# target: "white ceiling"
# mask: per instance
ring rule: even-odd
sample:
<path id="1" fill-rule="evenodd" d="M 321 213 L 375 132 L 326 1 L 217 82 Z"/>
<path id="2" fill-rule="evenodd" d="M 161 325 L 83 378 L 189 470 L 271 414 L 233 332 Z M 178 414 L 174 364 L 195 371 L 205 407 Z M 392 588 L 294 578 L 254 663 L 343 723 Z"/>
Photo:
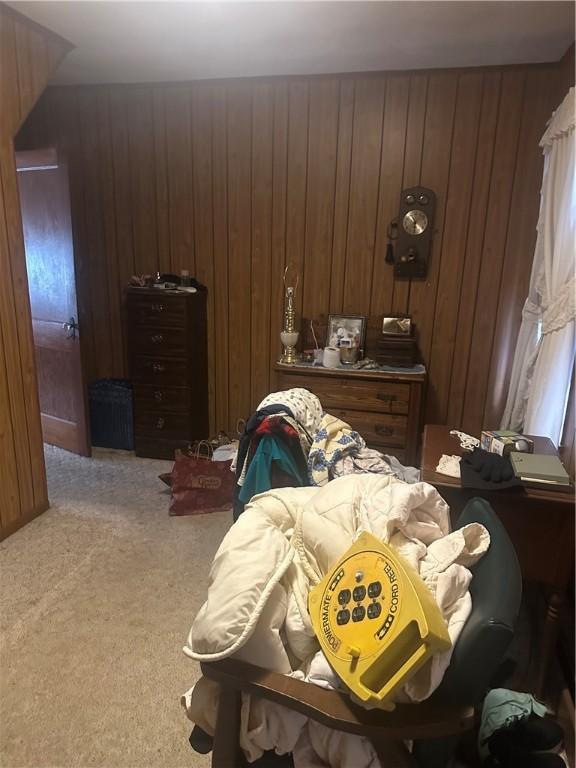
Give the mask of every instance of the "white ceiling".
<path id="1" fill-rule="evenodd" d="M 10 6 L 71 41 L 76 47 L 65 59 L 52 81 L 57 83 L 154 82 L 229 77 L 467 66 L 555 61 L 563 55 L 574 38 L 574 4 L 570 2 L 473 2 L 402 1 L 398 2 L 240 2 L 109 2 L 44 0 L 35 2 L 11 2 Z"/>

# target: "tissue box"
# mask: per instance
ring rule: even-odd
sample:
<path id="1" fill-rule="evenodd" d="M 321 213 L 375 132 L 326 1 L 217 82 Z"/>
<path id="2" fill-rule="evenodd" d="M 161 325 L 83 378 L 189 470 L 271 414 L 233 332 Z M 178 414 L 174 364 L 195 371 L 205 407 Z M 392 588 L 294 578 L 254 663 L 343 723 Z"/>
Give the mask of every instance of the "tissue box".
<path id="1" fill-rule="evenodd" d="M 532 440 L 521 434 L 511 431 L 504 430 L 494 431 L 483 430 L 480 439 L 482 449 L 502 456 L 506 456 L 512 451 L 517 450 L 515 446 L 516 441 L 520 439 L 524 441 L 528 444 L 528 449 L 524 452 L 533 453 L 534 449 L 534 445 Z"/>

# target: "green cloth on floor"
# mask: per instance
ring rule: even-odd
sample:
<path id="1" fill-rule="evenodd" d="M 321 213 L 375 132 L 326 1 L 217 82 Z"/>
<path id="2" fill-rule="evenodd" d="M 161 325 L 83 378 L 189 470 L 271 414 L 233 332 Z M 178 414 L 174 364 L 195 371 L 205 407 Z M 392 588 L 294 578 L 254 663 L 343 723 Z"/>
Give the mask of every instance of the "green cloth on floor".
<path id="1" fill-rule="evenodd" d="M 490 690 L 485 699 L 482 711 L 481 724 L 478 739 L 478 749 L 483 760 L 490 756 L 487 744 L 491 735 L 499 729 L 509 726 L 515 721 L 524 719 L 533 714 L 543 718 L 547 711 L 546 707 L 535 699 L 531 694 L 512 691 L 501 688 Z"/>
<path id="2" fill-rule="evenodd" d="M 272 489 L 272 466 L 275 461 L 279 469 L 283 472 L 294 477 L 294 485 L 298 487 L 308 485 L 305 473 L 298 467 L 294 458 L 282 440 L 278 440 L 274 435 L 264 435 L 259 442 L 256 452 L 251 461 L 239 495 L 240 502 L 247 503 L 255 495 Z"/>

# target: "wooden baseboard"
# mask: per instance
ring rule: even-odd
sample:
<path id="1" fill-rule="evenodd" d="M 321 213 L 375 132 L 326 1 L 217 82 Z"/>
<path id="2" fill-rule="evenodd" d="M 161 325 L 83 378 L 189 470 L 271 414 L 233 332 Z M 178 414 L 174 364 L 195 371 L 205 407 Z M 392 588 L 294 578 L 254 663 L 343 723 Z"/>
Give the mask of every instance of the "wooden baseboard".
<path id="1" fill-rule="evenodd" d="M 4 540 L 35 518 L 39 516 L 49 508 L 49 502 L 45 502 L 26 513 L 16 520 L 11 521 L 4 526 L 0 527 L 0 541 Z"/>

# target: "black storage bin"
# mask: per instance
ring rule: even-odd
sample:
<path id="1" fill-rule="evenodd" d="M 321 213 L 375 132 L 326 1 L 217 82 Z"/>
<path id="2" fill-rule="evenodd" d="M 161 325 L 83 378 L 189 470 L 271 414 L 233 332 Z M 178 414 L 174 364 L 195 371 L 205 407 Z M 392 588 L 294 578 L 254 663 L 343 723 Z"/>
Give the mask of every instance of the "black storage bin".
<path id="1" fill-rule="evenodd" d="M 132 387 L 129 381 L 121 379 L 100 379 L 89 385 L 90 421 L 91 429 L 91 442 L 93 446 L 129 450 L 134 450 Z"/>

